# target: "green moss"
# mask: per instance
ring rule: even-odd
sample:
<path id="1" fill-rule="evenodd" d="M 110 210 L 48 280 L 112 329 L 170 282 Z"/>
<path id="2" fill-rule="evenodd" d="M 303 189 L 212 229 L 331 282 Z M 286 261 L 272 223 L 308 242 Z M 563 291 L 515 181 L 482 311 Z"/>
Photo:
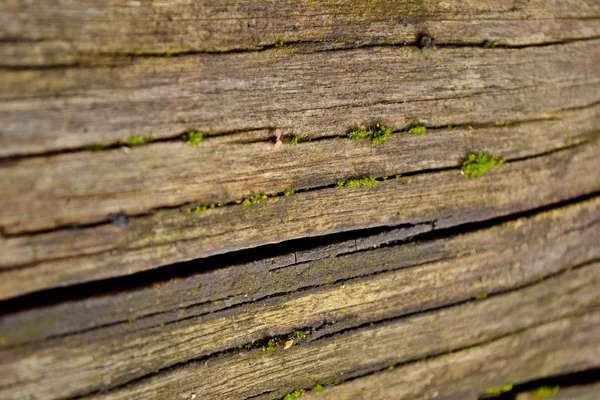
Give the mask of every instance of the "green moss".
<path id="1" fill-rule="evenodd" d="M 295 190 L 293 189 L 289 189 L 291 190 L 287 190 L 284 192 L 284 196 L 286 197 L 289 197 L 295 194 Z"/>
<path id="2" fill-rule="evenodd" d="M 213 203 L 209 204 L 211 205 L 206 205 L 198 206 L 190 208 L 187 208 L 186 212 L 189 213 L 199 213 L 209 210 L 207 209 L 212 209 L 217 207 L 217 204 Z"/>
<path id="3" fill-rule="evenodd" d="M 293 329 L 292 331 L 292 335 L 297 338 L 302 340 L 306 340 L 307 337 L 304 331 L 300 330 Z"/>
<path id="4" fill-rule="evenodd" d="M 199 145 L 203 138 L 203 134 L 200 132 L 192 131 L 182 135 L 182 140 L 186 142 L 189 145 L 194 147 Z"/>
<path id="5" fill-rule="evenodd" d="M 426 128 L 425 126 L 418 126 L 411 128 L 409 131 L 410 134 L 417 135 L 421 135 L 425 134 L 427 129 Z"/>
<path id="6" fill-rule="evenodd" d="M 135 136 L 128 139 L 127 144 L 129 147 L 133 147 L 143 145 L 151 141 L 150 140 L 149 138 L 145 138 L 141 136 Z"/>
<path id="7" fill-rule="evenodd" d="M 281 139 L 282 143 L 292 146 L 294 146 L 298 144 L 298 138 L 292 135 L 288 136 L 283 136 Z"/>
<path id="8" fill-rule="evenodd" d="M 323 392 L 324 389 L 322 385 L 321 384 L 317 384 L 312 387 L 312 391 L 317 392 Z"/>
<path id="9" fill-rule="evenodd" d="M 282 400 L 291 400 L 299 398 L 303 396 L 305 392 L 303 389 L 299 389 L 284 396 Z"/>
<path id="10" fill-rule="evenodd" d="M 377 180 L 371 177 L 364 177 L 366 178 L 352 179 L 348 180 L 344 182 L 337 182 L 336 187 L 339 188 L 352 188 L 367 187 L 371 188 L 377 186 Z"/>
<path id="11" fill-rule="evenodd" d="M 393 365 L 389 365 L 391 366 L 387 367 L 387 370 L 391 371 L 395 369 L 395 366 Z"/>
<path id="12" fill-rule="evenodd" d="M 278 41 L 274 43 L 274 47 L 276 48 L 283 47 L 285 44 L 283 40 L 278 40 Z"/>
<path id="13" fill-rule="evenodd" d="M 477 300 L 482 300 L 487 298 L 488 296 L 488 294 L 486 293 L 482 293 L 478 295 L 474 298 Z"/>
<path id="14" fill-rule="evenodd" d="M 536 400 L 540 400 L 549 398 L 554 396 L 559 393 L 561 387 L 557 386 L 553 386 L 555 387 L 541 387 L 536 390 L 533 395 Z"/>
<path id="15" fill-rule="evenodd" d="M 253 204 L 258 204 L 264 202 L 268 197 L 267 195 L 263 194 L 258 194 L 242 201 L 243 206 L 248 207 L 252 205 Z"/>
<path id="16" fill-rule="evenodd" d="M 384 143 L 388 139 L 391 134 L 391 129 L 386 127 L 383 125 L 378 123 L 366 129 L 362 130 L 360 129 L 349 132 L 348 135 L 349 138 L 355 140 L 370 139 L 374 145 L 379 145 Z"/>
<path id="17" fill-rule="evenodd" d="M 485 394 L 493 395 L 497 396 L 503 393 L 508 392 L 512 390 L 513 386 L 512 384 L 507 384 L 500 387 L 491 387 L 487 389 L 486 388 Z"/>
<path id="18" fill-rule="evenodd" d="M 262 350 L 265 354 L 269 354 L 275 351 L 276 347 L 276 344 L 274 340 L 269 340 L 266 345 L 264 345 L 262 346 Z"/>
<path id="19" fill-rule="evenodd" d="M 469 154 L 463 162 L 462 167 L 462 171 L 465 181 L 472 177 L 481 177 L 485 173 L 490 171 L 495 168 L 504 164 L 506 160 L 502 159 L 495 159 L 492 157 L 481 153 L 477 154 Z"/>

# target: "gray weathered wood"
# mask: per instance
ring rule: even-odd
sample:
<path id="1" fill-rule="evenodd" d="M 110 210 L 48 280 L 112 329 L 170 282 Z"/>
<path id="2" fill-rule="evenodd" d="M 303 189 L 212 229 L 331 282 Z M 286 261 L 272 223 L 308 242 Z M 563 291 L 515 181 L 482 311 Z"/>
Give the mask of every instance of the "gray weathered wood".
<path id="1" fill-rule="evenodd" d="M 0 316 L 0 340 L 6 347 L 108 326 L 112 336 L 142 328 L 204 315 L 265 298 L 369 275 L 458 257 L 467 264 L 480 253 L 512 251 L 521 258 L 543 254 L 555 260 L 554 268 L 582 264 L 599 257 L 597 227 L 600 216 L 600 199 L 597 198 L 574 205 L 560 208 L 460 235 L 452 235 L 434 240 L 421 240 L 396 244 L 394 242 L 431 229 L 428 225 L 389 231 L 381 234 L 337 243 L 330 245 L 252 262 L 216 268 L 209 262 L 204 268 L 186 277 L 155 281 L 139 286 L 110 292 L 99 296 L 89 297 Z M 356 251 L 382 245 L 389 246 L 362 253 Z M 515 243 L 527 243 L 527 247 L 516 247 Z M 507 260 L 503 256 L 498 262 L 502 264 Z"/>
<path id="2" fill-rule="evenodd" d="M 267 143 L 243 144 L 222 143 L 218 140 L 207 140 L 196 148 L 180 143 L 159 143 L 138 148 L 126 153 L 118 149 L 94 153 L 82 152 L 26 159 L 1 167 L 0 191 L 12 195 L 0 197 L 0 224 L 6 234 L 20 234 L 29 231 L 55 229 L 60 226 L 107 221 L 109 216 L 119 214 L 136 215 L 160 208 L 185 204 L 198 205 L 235 202 L 258 193 L 281 193 L 290 189 L 313 188 L 331 185 L 352 176 L 391 176 L 424 170 L 457 167 L 468 152 L 483 152 L 507 159 L 521 158 L 552 151 L 596 136 L 600 120 L 600 102 L 585 109 L 558 113 L 547 119 L 514 125 L 471 129 L 464 127 L 430 130 L 425 136 L 414 136 L 407 133 L 395 134 L 383 146 L 374 146 L 368 141 L 359 142 L 348 139 L 334 139 L 302 143 L 276 151 Z M 0 267 L 19 265 L 6 253 L 0 261 Z"/>
<path id="3" fill-rule="evenodd" d="M 580 313 L 594 304 L 598 306 L 598 297 L 586 274 L 593 274 L 591 270 L 566 273 L 565 278 L 579 274 L 587 288 L 572 292 L 575 296 L 550 296 L 546 285 L 553 285 L 552 291 L 560 289 L 549 281 L 522 291 L 404 319 L 351 331 L 304 345 L 295 346 L 266 355 L 259 349 L 231 354 L 187 364 L 136 382 L 128 387 L 95 397 L 112 399 L 145 398 L 188 398 L 192 392 L 202 399 L 247 398 L 264 394 L 263 399 L 277 399 L 298 388 L 309 388 L 318 383 L 325 383 L 337 379 L 345 379 L 384 369 L 390 365 L 408 362 L 484 343 L 529 328 L 565 317 L 569 312 Z M 567 330 L 563 335 L 551 328 L 540 328 L 547 341 L 545 346 L 532 338 L 522 339 L 522 344 L 538 355 L 547 353 L 550 344 L 559 355 L 560 348 L 556 343 L 562 343 L 567 354 L 555 358 L 563 367 L 580 368 L 599 366 L 598 340 L 598 313 L 584 319 L 591 325 L 580 326 L 581 321 L 568 318 L 558 323 Z M 582 342 L 577 343 L 584 351 L 580 354 L 567 344 L 578 329 L 582 329 L 580 335 Z M 572 306 L 589 296 L 595 299 L 577 311 Z M 510 354 L 498 359 L 505 363 L 518 359 Z M 572 283 L 561 280 L 566 290 L 573 289 Z M 540 375 L 540 369 L 533 368 L 531 372 Z M 520 378 L 529 380 L 525 374 L 519 374 Z M 556 301 L 570 303 L 557 305 Z M 490 386 L 502 383 L 490 382 Z M 593 268 L 598 271 L 598 264 Z"/>
<path id="4" fill-rule="evenodd" d="M 132 219 L 123 227 L 108 224 L 82 229 L 59 230 L 45 234 L 1 240 L 0 247 L 11 249 L 11 254 L 25 255 L 33 263 L 24 267 L 3 270 L 0 281 L 0 298 L 8 298 L 39 290 L 129 274 L 155 268 L 166 264 L 305 237 L 311 237 L 364 228 L 428 223 L 439 229 L 515 213 L 597 192 L 600 188 L 599 163 L 598 153 L 600 142 L 594 140 L 586 144 L 540 157 L 507 164 L 483 177 L 465 182 L 457 170 L 429 173 L 381 182 L 375 188 L 341 189 L 331 188 L 299 193 L 290 197 L 278 197 L 250 207 L 235 205 L 211 210 L 198 214 L 189 214 L 182 210 L 164 210 L 151 215 Z"/>
<path id="5" fill-rule="evenodd" d="M 342 400 L 359 399 L 371 400 L 384 399 L 430 399 L 475 400 L 490 387 L 500 387 L 508 383 L 525 381 L 541 378 L 547 375 L 558 375 L 575 371 L 581 368 L 597 367 L 600 363 L 600 349 L 598 341 L 600 314 L 596 313 L 587 316 L 561 320 L 495 341 L 489 344 L 394 369 L 325 389 L 322 393 L 307 393 L 305 400 L 328 399 Z"/>
<path id="6" fill-rule="evenodd" d="M 134 329 L 124 329 L 117 325 L 34 344 L 4 349 L 0 354 L 4 361 L 0 368 L 0 396 L 11 398 L 19 398 L 35 392 L 46 399 L 61 398 L 112 387 L 172 366 L 200 358 L 260 339 L 287 334 L 294 328 L 322 327 L 311 337 L 315 343 L 333 333 L 421 311 L 466 301 L 483 293 L 490 294 L 511 290 L 560 273 L 572 267 L 598 258 L 596 242 L 585 243 L 599 229 L 593 225 L 583 229 L 575 229 L 570 236 L 550 231 L 537 242 L 524 241 L 519 249 L 511 251 L 502 246 L 497 249 L 477 252 L 468 257 L 454 257 L 410 268 L 405 268 L 262 300 L 197 317 L 166 321 L 154 318 L 130 322 Z M 468 328 L 473 336 L 504 323 L 512 327 L 533 323 L 532 318 L 542 320 L 583 312 L 600 301 L 597 287 L 600 276 L 600 264 L 594 264 L 515 292 L 484 304 L 504 308 L 504 312 L 493 312 L 484 305 L 476 308 L 476 315 L 469 315 L 470 306 L 452 307 L 440 314 L 450 313 L 454 321 L 470 321 Z M 261 349 L 242 357 L 238 352 L 223 359 L 223 367 L 206 367 L 212 372 L 204 390 L 217 398 L 224 393 L 215 390 L 217 376 L 228 376 L 231 381 L 223 390 L 250 388 L 264 371 L 258 369 L 243 382 L 231 379 L 234 374 L 247 370 L 248 364 L 263 359 Z M 348 373 L 365 362 L 374 363 L 375 353 L 370 351 L 363 358 L 348 352 L 342 353 L 348 360 L 328 359 L 320 373 L 331 373 L 333 365 L 340 363 Z M 348 255 L 346 263 L 402 258 L 403 251 L 395 253 L 382 249 L 359 254 L 355 261 Z M 416 327 L 429 331 L 433 323 L 447 325 L 436 313 L 426 314 Z M 323 353 L 316 349 L 309 358 L 308 349 L 296 359 L 316 373 L 314 358 Z M 281 369 L 273 378 L 284 382 L 288 361 L 280 360 L 278 351 L 271 367 Z M 515 223 L 502 229 L 514 242 L 514 237 L 532 233 Z M 447 340 L 455 337 L 464 344 L 466 328 L 447 326 Z M 177 387 L 184 380 L 199 374 L 194 363 L 175 380 Z M 330 345 L 339 350 L 339 339 L 331 339 Z M 396 340 L 404 335 L 397 332 L 389 335 Z M 423 344 L 433 340 L 423 332 Z M 418 346 L 420 351 L 433 351 L 424 346 Z M 238 357 L 243 364 L 231 365 Z M 225 366 L 235 372 L 223 373 Z M 389 352 L 383 351 L 382 356 L 389 357 Z M 90 360 L 103 360 L 100 365 Z M 172 382 L 167 374 L 164 382 Z"/>
<path id="7" fill-rule="evenodd" d="M 419 123 L 431 126 L 508 122 L 547 117 L 566 108 L 583 107 L 599 101 L 597 67 L 600 62 L 599 40 L 588 40 L 568 44 L 520 49 L 492 48 L 448 48 L 423 52 L 415 47 L 381 47 L 307 54 L 292 48 L 275 49 L 267 52 L 220 55 L 200 54 L 174 58 L 143 58 L 134 64 L 110 68 L 72 68 L 35 71 L 8 71 L 0 74 L 0 119 L 4 121 L 0 137 L 0 156 L 31 154 L 83 147 L 87 145 L 125 143 L 130 137 L 139 135 L 154 139 L 177 138 L 185 131 L 193 129 L 213 134 L 244 130 L 281 128 L 285 134 L 293 134 L 303 138 L 345 135 L 351 128 L 380 121 L 397 130 Z M 201 170 L 201 165 L 187 167 Z"/>
<path id="8" fill-rule="evenodd" d="M 426 32 L 435 36 L 438 42 L 482 44 L 486 40 L 500 44 L 523 45 L 582 38 L 600 35 L 598 2 L 587 0 L 548 3 L 544 1 L 504 2 L 481 0 L 468 2 L 402 1 L 379 1 L 359 2 L 350 0 L 320 1 L 304 0 L 300 1 L 284 0 L 273 2 L 255 0 L 195 2 L 146 2 L 86 0 L 65 4 L 47 0 L 40 0 L 33 3 L 12 1 L 0 4 L 0 65 L 16 67 L 98 62 L 116 62 L 102 53 L 165 54 L 197 51 L 249 50 L 282 42 L 316 42 L 319 48 L 331 48 L 369 44 L 415 42 L 418 36 Z"/>

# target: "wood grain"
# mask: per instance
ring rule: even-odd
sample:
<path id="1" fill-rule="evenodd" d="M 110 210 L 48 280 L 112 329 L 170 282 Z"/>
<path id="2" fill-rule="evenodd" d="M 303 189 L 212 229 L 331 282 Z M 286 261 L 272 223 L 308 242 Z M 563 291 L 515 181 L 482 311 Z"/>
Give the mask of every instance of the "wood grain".
<path id="1" fill-rule="evenodd" d="M 79 152 L 56 156 L 31 158 L 1 166 L 0 192 L 13 194 L 0 197 L 0 224 L 6 234 L 19 234 L 77 224 L 105 222 L 110 216 L 119 214 L 136 215 L 160 208 L 184 205 L 207 205 L 213 203 L 232 203 L 259 193 L 281 193 L 290 189 L 315 188 L 332 185 L 351 176 L 391 176 L 433 169 L 458 167 L 467 153 L 477 151 L 508 159 L 528 157 L 578 143 L 596 135 L 600 121 L 600 102 L 584 109 L 557 113 L 552 118 L 513 125 L 471 128 L 462 127 L 431 130 L 424 136 L 414 136 L 407 133 L 395 134 L 382 146 L 374 146 L 368 141 L 357 142 L 346 138 L 302 143 L 274 152 L 272 144 L 262 143 L 246 144 L 224 143 L 218 140 L 207 140 L 198 149 L 182 143 L 159 143 L 137 148 L 127 154 L 119 149 L 95 153 Z M 7 261 L 4 265 L 13 266 L 18 263 Z M 190 167 L 198 164 L 200 169 Z"/>
<path id="2" fill-rule="evenodd" d="M 447 48 L 424 52 L 414 47 L 379 47 L 307 54 L 293 48 L 274 49 L 268 52 L 238 53 L 226 55 L 197 54 L 173 58 L 142 58 L 135 63 L 109 68 L 64 68 L 35 71 L 7 71 L 0 74 L 0 119 L 6 121 L 0 134 L 0 156 L 4 157 L 73 149 L 96 144 L 108 145 L 125 144 L 130 137 L 139 136 L 155 139 L 177 139 L 185 131 L 198 130 L 208 134 L 224 134 L 241 131 L 281 128 L 285 134 L 306 138 L 342 136 L 355 127 L 379 121 L 397 130 L 419 123 L 431 126 L 501 123 L 548 117 L 561 110 L 586 106 L 598 102 L 598 40 L 588 40 L 565 44 L 521 49 Z M 241 132 L 238 137 L 247 140 L 248 134 Z M 202 164 L 187 167 L 202 170 Z"/>
<path id="3" fill-rule="evenodd" d="M 452 234 L 434 238 L 419 237 L 414 241 L 407 241 L 411 236 L 431 231 L 431 225 L 423 225 L 412 228 L 403 228 L 305 250 L 297 248 L 292 253 L 240 264 L 219 264 L 217 260 L 207 260 L 203 267 L 168 279 L 158 277 L 140 284 L 138 279 L 132 279 L 133 286 L 120 287 L 92 297 L 89 291 L 80 298 L 23 310 L 0 316 L 0 337 L 5 346 L 12 346 L 109 326 L 113 335 L 153 326 L 201 316 L 266 298 L 388 271 L 456 258 L 466 262 L 482 253 L 512 251 L 521 258 L 538 253 L 552 255 L 556 267 L 583 264 L 600 256 L 600 250 L 595 246 L 600 215 L 600 199 L 595 198 L 587 201 L 457 235 Z M 515 243 L 526 243 L 527 247 L 516 246 Z"/>
<path id="4" fill-rule="evenodd" d="M 320 328 L 310 337 L 315 344 L 337 332 L 470 300 L 483 293 L 490 295 L 516 289 L 546 279 L 534 286 L 500 296 L 494 301 L 474 302 L 505 307 L 503 313 L 476 306 L 476 315 L 469 314 L 470 306 L 450 307 L 446 311 L 427 313 L 413 326 L 422 331 L 424 343 L 437 342 L 425 336 L 433 324 L 452 325 L 451 321 L 470 321 L 471 336 L 506 323 L 514 330 L 516 325 L 582 312 L 600 303 L 597 287 L 600 277 L 600 263 L 581 267 L 572 272 L 562 272 L 598 258 L 597 223 L 590 225 L 584 209 L 572 214 L 574 210 L 559 216 L 540 216 L 542 223 L 518 221 L 482 235 L 487 239 L 495 233 L 499 236 L 498 248 L 474 251 L 468 256 L 452 257 L 408 268 L 392 269 L 405 256 L 404 248 L 386 248 L 349 255 L 337 262 L 340 269 L 347 265 L 354 269 L 361 265 L 369 270 L 372 263 L 388 263 L 381 273 L 354 279 L 265 298 L 197 316 L 181 314 L 176 308 L 171 315 L 150 315 L 146 318 L 26 345 L 6 347 L 0 353 L 3 363 L 0 367 L 0 394 L 2 398 L 22 398 L 34 393 L 46 399 L 64 398 L 114 387 L 156 372 L 257 340 L 288 334 L 295 328 Z M 259 377 L 265 373 L 260 367 L 250 374 L 249 364 L 265 359 L 261 350 L 235 353 L 214 358 L 224 366 L 205 367 L 211 372 L 197 370 L 198 363 L 184 368 L 175 380 L 166 375 L 165 382 L 176 382 L 177 387 L 191 377 L 206 376 L 206 398 L 230 398 L 229 390 L 268 390 L 266 386 L 278 381 L 285 382 L 289 363 L 301 363 L 316 374 L 315 364 L 325 352 L 298 345 L 306 350 L 295 361 L 280 359 L 289 352 L 276 352 L 269 363 L 277 372 L 272 371 L 267 381 Z M 381 356 L 371 351 L 362 357 L 350 352 L 342 352 L 348 362 L 326 356 L 320 374 L 330 374 L 337 363 L 349 372 L 366 362 L 374 363 L 377 357 L 389 357 L 390 353 L 381 348 Z M 447 340 L 455 336 L 463 344 L 466 333 L 461 329 L 448 327 Z M 245 381 L 230 379 L 240 371 L 247 371 Z M 341 343 L 337 337 L 325 342 L 339 350 Z M 232 381 L 223 385 L 221 393 L 214 388 L 221 387 L 219 375 Z M 427 346 L 415 344 L 408 349 L 427 351 Z M 311 267 L 319 270 L 331 259 Z M 389 335 L 396 340 L 404 335 L 396 332 Z M 295 269 L 295 279 L 306 275 Z M 252 395 L 239 392 L 233 398 Z M 164 394 L 164 398 L 174 398 L 180 395 Z M 514 246 L 517 237 L 521 238 L 519 247 Z M 363 345 L 353 350 L 364 353 Z M 224 373 L 222 368 L 231 368 L 232 372 Z M 440 316 L 450 313 L 447 321 Z M 297 372 L 292 376 L 307 377 Z M 564 222 L 558 226 L 557 217 Z M 540 231 L 531 231 L 537 225 Z"/>
<path id="5" fill-rule="evenodd" d="M 188 214 L 182 210 L 164 210 L 149 216 L 132 218 L 124 228 L 109 224 L 83 229 L 68 229 L 27 237 L 3 239 L 0 247 L 11 249 L 11 254 L 28 256 L 33 264 L 21 268 L 5 269 L 0 280 L 0 296 L 4 299 L 44 289 L 130 274 L 155 268 L 166 264 L 301 238 L 312 237 L 366 228 L 428 223 L 438 229 L 489 219 L 523 211 L 597 192 L 600 186 L 598 150 L 600 142 L 596 141 L 544 156 L 507 164 L 480 179 L 464 181 L 458 170 L 429 173 L 381 182 L 376 188 L 342 189 L 330 188 L 300 193 L 290 197 L 278 197 L 250 207 L 239 205 L 214 209 L 200 214 Z"/>
<path id="6" fill-rule="evenodd" d="M 517 382 L 570 372 L 582 368 L 597 367 L 600 362 L 600 350 L 597 339 L 599 330 L 600 315 L 596 313 L 583 317 L 564 319 L 495 341 L 489 344 L 394 369 L 325 389 L 322 393 L 307 393 L 305 399 L 363 399 L 367 400 L 384 399 L 449 399 L 474 400 L 490 387 L 499 387 L 511 382 Z"/>
<path id="7" fill-rule="evenodd" d="M 465 2 L 444 2 L 407 0 L 358 2 L 349 0 L 303 1 L 282 0 L 275 3 L 255 0 L 195 2 L 183 1 L 161 3 L 89 0 L 66 4 L 43 0 L 34 4 L 15 1 L 4 2 L 0 7 L 0 66 L 23 67 L 113 61 L 102 57 L 105 53 L 166 54 L 205 51 L 251 50 L 281 42 L 311 42 L 324 49 L 379 43 L 414 43 L 419 35 L 427 32 L 443 43 L 459 43 L 482 44 L 485 40 L 512 45 L 533 44 L 598 36 L 600 8 L 596 2 L 583 0 L 563 2 L 530 1 L 526 2 L 481 0 Z"/>
<path id="8" fill-rule="evenodd" d="M 303 345 L 295 346 L 266 355 L 259 349 L 231 354 L 187 364 L 136 382 L 129 386 L 93 398 L 125 399 L 130 398 L 189 398 L 192 392 L 202 399 L 245 398 L 262 395 L 262 399 L 276 399 L 298 388 L 309 388 L 320 382 L 324 383 L 337 379 L 346 379 L 385 369 L 390 365 L 404 363 L 480 344 L 563 317 L 562 312 L 578 312 L 563 303 L 555 309 L 544 287 L 538 293 L 536 301 L 530 297 L 537 288 L 518 292 L 429 313 L 354 330 Z M 579 353 L 567 344 L 575 331 L 585 328 L 577 320 L 567 319 L 558 324 L 568 329 L 563 336 L 553 329 L 542 328 L 548 344 L 560 351 L 556 343 L 563 343 L 565 355 L 555 358 L 570 369 L 598 366 L 598 314 L 593 314 L 584 319 L 593 323 L 579 334 L 586 340 L 579 343 L 586 351 Z M 573 296 L 549 296 L 554 299 L 572 300 L 592 295 L 597 306 L 598 298 L 593 288 L 588 286 Z M 532 337 L 521 342 L 539 354 L 545 354 L 548 347 L 539 345 Z M 518 359 L 510 354 L 500 360 Z M 564 275 L 577 275 L 578 271 Z M 540 369 L 533 369 L 537 375 Z M 527 380 L 524 373 L 519 375 Z"/>

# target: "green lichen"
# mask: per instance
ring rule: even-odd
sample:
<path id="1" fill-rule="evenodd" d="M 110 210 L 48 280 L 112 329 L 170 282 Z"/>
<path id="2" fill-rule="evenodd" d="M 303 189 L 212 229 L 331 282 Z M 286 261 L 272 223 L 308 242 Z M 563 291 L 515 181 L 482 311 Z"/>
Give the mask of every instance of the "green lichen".
<path id="1" fill-rule="evenodd" d="M 487 389 L 486 388 L 485 394 L 491 395 L 498 396 L 503 393 L 511 391 L 513 389 L 513 385 L 511 384 L 507 384 L 499 387 L 491 387 Z"/>
<path id="2" fill-rule="evenodd" d="M 491 170 L 504 164 L 506 160 L 502 159 L 495 159 L 492 157 L 481 153 L 477 154 L 469 154 L 463 162 L 462 167 L 462 174 L 464 175 L 464 179 L 467 180 L 473 177 L 481 177 L 485 173 L 491 171 Z"/>
<path id="3" fill-rule="evenodd" d="M 258 194 L 243 200 L 242 203 L 244 207 L 248 207 L 252 205 L 253 204 L 258 204 L 264 202 L 268 197 L 267 195 L 263 194 Z"/>
<path id="4" fill-rule="evenodd" d="M 425 126 L 418 126 L 411 128 L 409 131 L 410 134 L 415 135 L 421 135 L 425 134 L 427 129 L 426 128 Z"/>
<path id="5" fill-rule="evenodd" d="M 265 354 L 269 354 L 275 351 L 276 347 L 276 345 L 275 340 L 269 340 L 266 345 L 264 345 L 262 346 L 262 350 Z"/>
<path id="6" fill-rule="evenodd" d="M 299 389 L 284 396 L 282 400 L 293 400 L 299 398 L 303 396 L 305 392 L 305 390 L 301 389 Z"/>
<path id="7" fill-rule="evenodd" d="M 283 47 L 285 44 L 283 40 L 278 40 L 278 41 L 274 43 L 274 47 L 276 48 Z"/>
<path id="8" fill-rule="evenodd" d="M 367 187 L 372 188 L 377 185 L 377 179 L 370 177 L 364 177 L 366 178 L 352 179 L 348 180 L 344 182 L 339 181 L 336 185 L 337 188 L 352 188 Z"/>
<path id="9" fill-rule="evenodd" d="M 322 393 L 324 389 L 322 385 L 321 384 L 317 384 L 312 387 L 312 391 L 320 393 L 321 391 Z"/>
<path id="10" fill-rule="evenodd" d="M 541 387 L 539 388 L 533 393 L 534 399 L 539 400 L 546 399 L 554 396 L 559 393 L 561 387 L 557 386 L 553 386 L 555 387 Z"/>
<path id="11" fill-rule="evenodd" d="M 365 129 L 360 129 L 354 130 L 348 133 L 348 138 L 355 140 L 370 139 L 374 145 L 381 145 L 388 139 L 391 134 L 392 130 L 379 123 Z"/>
<path id="12" fill-rule="evenodd" d="M 187 145 L 194 146 L 194 147 L 199 145 L 203 138 L 203 134 L 200 132 L 194 131 L 192 131 L 182 135 L 182 140 L 186 142 Z"/>
<path id="13" fill-rule="evenodd" d="M 488 294 L 486 293 L 480 293 L 482 294 L 478 294 L 475 298 L 477 300 L 482 300 L 487 298 L 488 296 Z"/>
<path id="14" fill-rule="evenodd" d="M 130 138 L 129 138 L 127 142 L 127 144 L 129 147 L 133 147 L 143 145 L 150 142 L 150 140 L 149 138 L 145 138 L 141 136 L 134 136 Z"/>
<path id="15" fill-rule="evenodd" d="M 295 194 L 295 190 L 293 189 L 289 189 L 291 190 L 287 190 L 284 192 L 284 196 L 286 197 L 289 197 Z"/>
<path id="16" fill-rule="evenodd" d="M 387 367 L 387 370 L 391 371 L 395 369 L 395 366 L 393 365 L 391 365 Z"/>
<path id="17" fill-rule="evenodd" d="M 297 338 L 302 340 L 306 340 L 307 336 L 305 332 L 301 330 L 292 329 L 292 335 Z"/>

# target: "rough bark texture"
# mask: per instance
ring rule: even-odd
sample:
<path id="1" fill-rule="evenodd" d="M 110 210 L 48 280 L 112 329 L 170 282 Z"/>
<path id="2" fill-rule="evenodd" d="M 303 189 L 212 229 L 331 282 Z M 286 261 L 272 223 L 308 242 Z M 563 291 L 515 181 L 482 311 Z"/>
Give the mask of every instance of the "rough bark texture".
<path id="1" fill-rule="evenodd" d="M 599 396 L 600 340 L 600 4 L 596 1 L 355 1 L 345 0 L 81 1 L 6 1 L 0 4 L 0 382 L 0 399 L 218 399 L 441 399 L 474 400 L 495 397 L 530 400 L 549 393 L 556 399 L 596 400 Z M 481 153 L 506 161 L 480 177 L 465 180 L 460 169 L 468 155 Z M 378 123 L 390 129 L 390 137 L 382 144 L 348 138 L 348 132 Z M 372 187 L 337 187 L 349 179 L 373 178 Z M 203 139 L 193 147 L 181 135 L 202 131 Z M 427 128 L 424 134 L 414 135 L 416 126 Z"/>

